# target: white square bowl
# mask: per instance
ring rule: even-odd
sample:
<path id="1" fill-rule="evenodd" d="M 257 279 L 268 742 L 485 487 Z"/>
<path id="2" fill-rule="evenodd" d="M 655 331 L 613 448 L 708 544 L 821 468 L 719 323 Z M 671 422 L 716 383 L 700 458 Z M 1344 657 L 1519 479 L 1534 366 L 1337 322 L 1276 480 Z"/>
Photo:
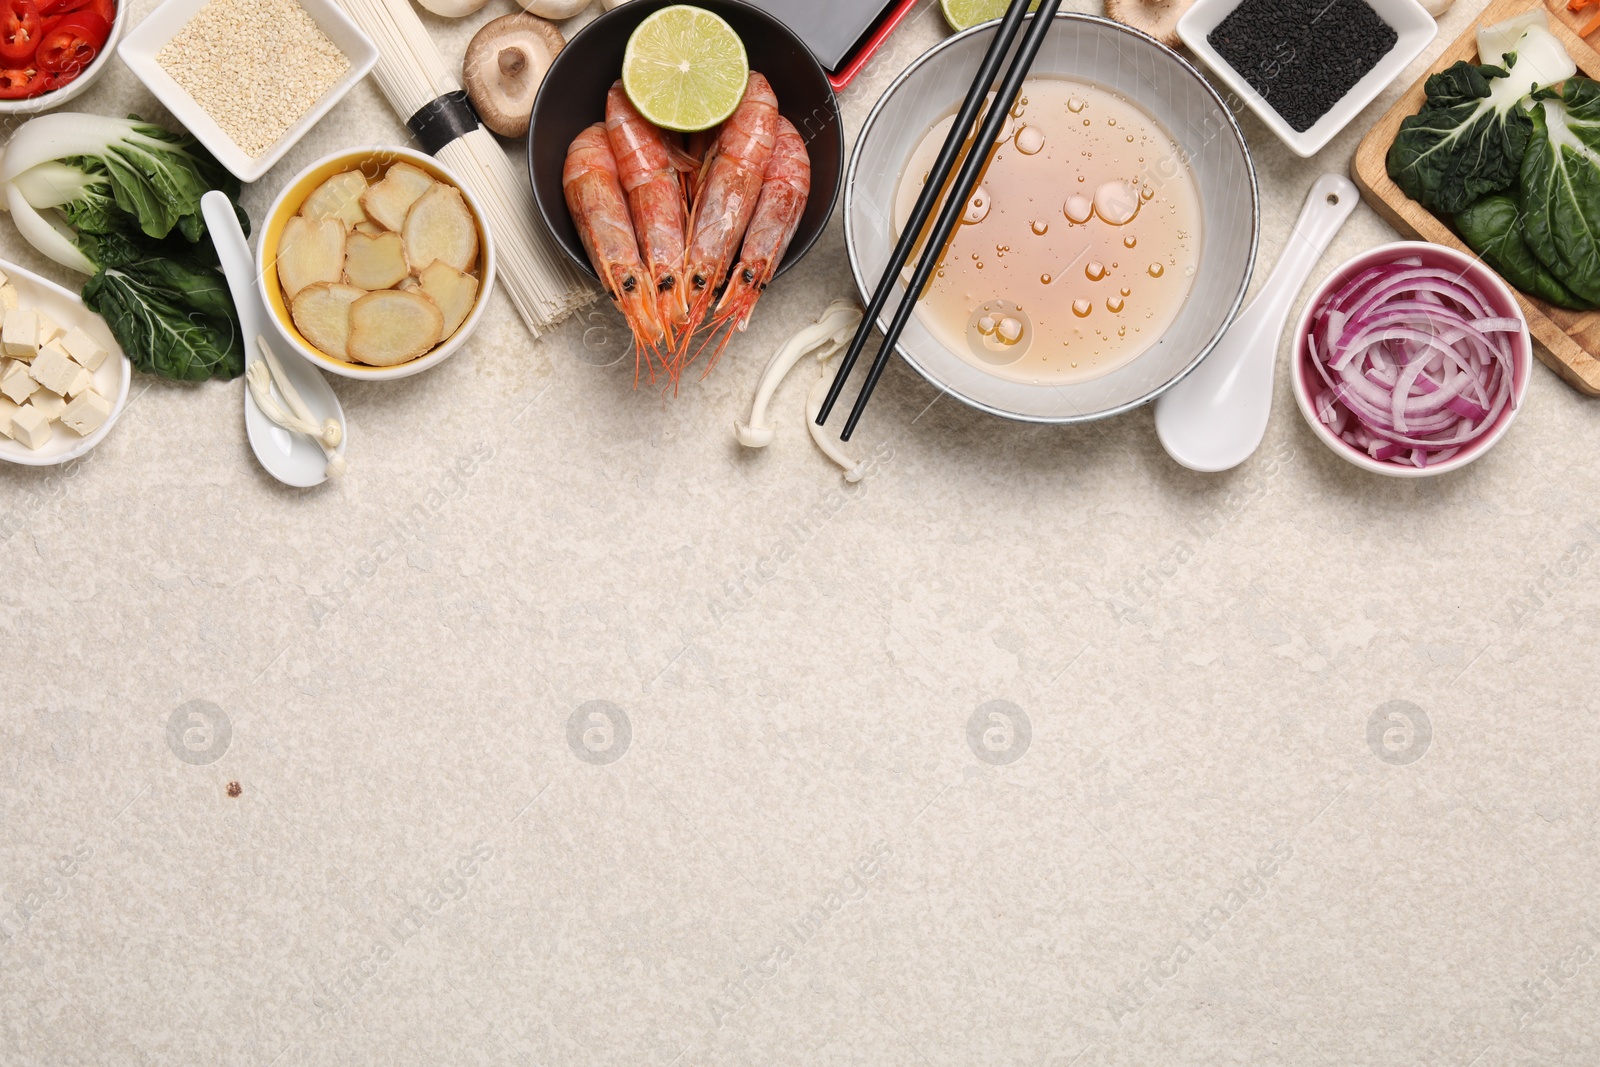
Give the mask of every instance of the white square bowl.
<path id="1" fill-rule="evenodd" d="M 1297 155 L 1308 158 L 1322 149 L 1409 66 L 1437 36 L 1437 24 L 1417 0 L 1364 0 L 1373 11 L 1397 33 L 1398 38 L 1392 50 L 1319 120 L 1304 132 L 1296 132 L 1260 93 L 1209 44 L 1208 35 L 1239 6 L 1242 0 L 1197 0 L 1178 24 L 1178 34 L 1185 45 L 1197 56 Z"/>
<path id="2" fill-rule="evenodd" d="M 257 157 L 247 154 L 194 99 L 161 66 L 156 58 L 163 47 L 184 28 L 210 0 L 166 0 L 123 38 L 117 54 L 177 120 L 209 150 L 225 168 L 247 184 L 259 179 L 373 69 L 379 54 L 372 40 L 331 0 L 298 0 L 318 27 L 349 60 L 351 69 L 271 147 Z"/>

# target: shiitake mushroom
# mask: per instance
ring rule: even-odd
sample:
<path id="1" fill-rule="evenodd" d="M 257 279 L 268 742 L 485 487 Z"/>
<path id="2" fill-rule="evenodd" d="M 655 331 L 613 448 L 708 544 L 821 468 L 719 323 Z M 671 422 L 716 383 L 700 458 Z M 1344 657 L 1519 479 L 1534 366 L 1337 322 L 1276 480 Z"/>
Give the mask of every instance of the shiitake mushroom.
<path id="1" fill-rule="evenodd" d="M 483 26 L 468 46 L 463 66 L 463 80 L 470 99 L 485 127 L 505 137 L 526 136 L 539 86 L 565 42 L 555 25 L 534 15 L 519 13 L 496 18 Z"/>

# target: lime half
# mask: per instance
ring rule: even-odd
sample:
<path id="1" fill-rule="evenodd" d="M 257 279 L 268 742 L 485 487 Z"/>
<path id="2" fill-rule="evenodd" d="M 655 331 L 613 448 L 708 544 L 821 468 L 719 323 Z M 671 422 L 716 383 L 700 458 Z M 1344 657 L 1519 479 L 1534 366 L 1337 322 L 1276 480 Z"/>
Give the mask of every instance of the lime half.
<path id="1" fill-rule="evenodd" d="M 1008 0 L 941 0 L 941 6 L 946 20 L 954 30 L 961 31 L 982 23 L 1002 18 L 1005 14 L 1009 6 Z M 1029 11 L 1037 12 L 1039 4 L 1039 0 L 1033 0 Z"/>
<path id="2" fill-rule="evenodd" d="M 674 131 L 691 132 L 709 129 L 727 119 L 740 104 L 747 87 L 749 66 L 746 50 L 739 36 L 725 20 L 710 11 L 687 5 L 672 5 L 649 16 L 635 30 L 627 45 L 621 78 L 629 98 L 644 117 L 659 127 Z"/>

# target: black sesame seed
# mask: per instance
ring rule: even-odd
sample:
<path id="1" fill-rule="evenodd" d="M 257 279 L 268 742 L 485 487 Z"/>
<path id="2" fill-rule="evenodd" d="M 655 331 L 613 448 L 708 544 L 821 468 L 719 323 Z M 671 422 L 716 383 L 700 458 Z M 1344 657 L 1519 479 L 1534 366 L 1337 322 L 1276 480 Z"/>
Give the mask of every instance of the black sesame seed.
<path id="1" fill-rule="evenodd" d="M 1399 35 L 1363 0 L 1245 0 L 1208 35 L 1208 42 L 1298 133 L 1308 130 L 1341 99 L 1394 48 Z"/>

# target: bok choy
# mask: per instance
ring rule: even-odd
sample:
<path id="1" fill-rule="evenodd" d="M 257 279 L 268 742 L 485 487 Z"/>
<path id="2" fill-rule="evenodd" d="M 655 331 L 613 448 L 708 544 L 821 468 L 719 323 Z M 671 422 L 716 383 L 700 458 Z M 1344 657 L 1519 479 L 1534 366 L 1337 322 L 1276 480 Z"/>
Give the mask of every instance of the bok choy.
<path id="1" fill-rule="evenodd" d="M 1539 12 L 1479 31 L 1481 67 L 1462 61 L 1430 77 L 1425 85 L 1427 102 L 1418 114 L 1403 121 L 1386 164 L 1391 177 L 1407 195 L 1435 212 L 1447 215 L 1462 211 L 1481 197 L 1511 188 L 1517 181 L 1533 123 L 1529 113 L 1531 95 L 1574 76 L 1577 67 Z"/>
<path id="2" fill-rule="evenodd" d="M 1576 65 L 1551 31 L 1545 11 L 1536 9 L 1478 31 L 1480 60 L 1501 60 L 1505 66 L 1476 66 L 1462 61 L 1428 79 L 1426 106 L 1402 124 L 1388 158 L 1389 174 L 1409 196 L 1451 221 L 1464 241 L 1517 289 L 1558 306 L 1580 311 L 1600 308 L 1600 83 L 1578 74 Z"/>
<path id="3" fill-rule="evenodd" d="M 221 189 L 237 203 L 240 186 L 194 139 L 133 118 L 124 120 L 84 114 L 51 114 L 28 121 L 13 137 L 0 160 L 0 208 L 9 211 L 20 233 L 43 254 L 63 266 L 92 276 L 82 291 L 86 304 L 102 316 L 138 370 L 177 380 L 196 381 L 212 377 L 234 378 L 244 371 L 244 360 L 238 318 L 205 231 L 199 201 L 208 190 Z"/>
<path id="4" fill-rule="evenodd" d="M 1533 114 L 1534 128 L 1522 170 L 1522 195 L 1523 229 L 1528 244 L 1540 261 L 1573 292 L 1591 305 L 1600 303 L 1600 83 L 1575 77 L 1566 83 L 1559 97 L 1540 101 Z"/>
<path id="5" fill-rule="evenodd" d="M 1571 291 L 1543 265 L 1528 244 L 1524 233 L 1522 211 L 1517 199 L 1510 195 L 1498 194 L 1485 197 L 1454 217 L 1454 222 L 1464 241 L 1513 287 L 1557 305 L 1576 310 L 1585 310 L 1592 306 Z"/>
<path id="6" fill-rule="evenodd" d="M 1523 103 L 1530 89 L 1510 76 L 1506 69 L 1490 65 L 1478 66 L 1462 61 L 1430 77 L 1424 86 L 1428 101 L 1417 115 L 1405 119 L 1387 158 L 1388 174 L 1408 196 L 1437 213 L 1450 214 L 1463 210 L 1483 195 L 1500 192 L 1515 184 L 1533 124 Z"/>

